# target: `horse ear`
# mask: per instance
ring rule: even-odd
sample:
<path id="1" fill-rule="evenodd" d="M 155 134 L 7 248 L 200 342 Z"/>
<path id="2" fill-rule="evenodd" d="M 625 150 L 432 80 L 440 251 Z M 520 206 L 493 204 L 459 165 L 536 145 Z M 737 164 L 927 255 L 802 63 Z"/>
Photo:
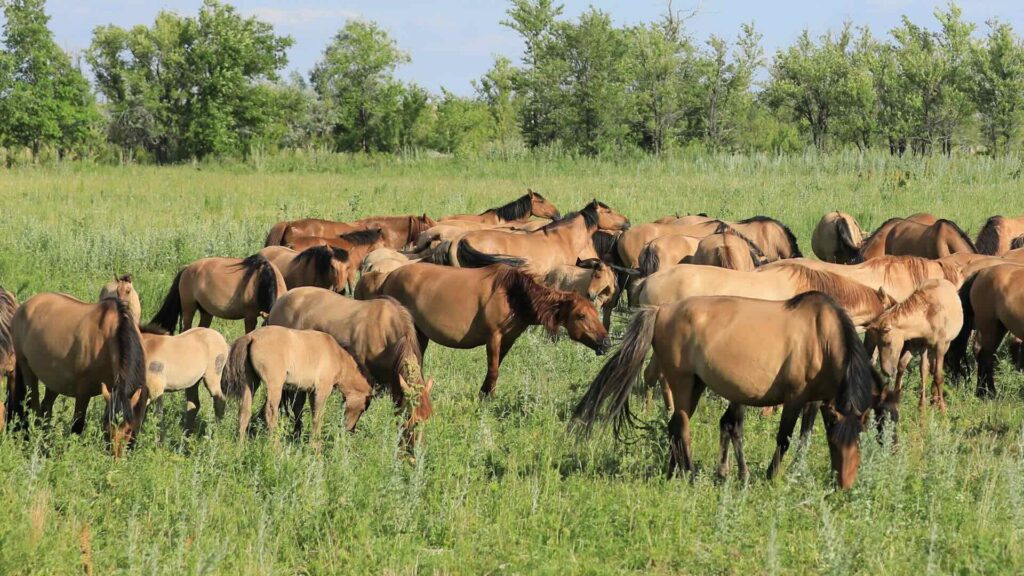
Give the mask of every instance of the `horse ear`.
<path id="1" fill-rule="evenodd" d="M 877 289 L 877 294 L 879 298 L 883 303 L 888 302 L 892 302 L 892 305 L 895 305 L 896 303 L 895 299 L 891 298 L 885 290 L 883 286 L 879 286 L 878 291 Z"/>
<path id="2" fill-rule="evenodd" d="M 575 265 L 577 267 L 583 267 L 584 265 L 584 261 L 582 258 L 578 257 Z"/>
<path id="3" fill-rule="evenodd" d="M 125 274 L 121 276 L 121 277 L 117 279 L 122 282 L 131 283 L 133 282 L 133 278 L 132 274 L 128 273 L 130 274 Z"/>

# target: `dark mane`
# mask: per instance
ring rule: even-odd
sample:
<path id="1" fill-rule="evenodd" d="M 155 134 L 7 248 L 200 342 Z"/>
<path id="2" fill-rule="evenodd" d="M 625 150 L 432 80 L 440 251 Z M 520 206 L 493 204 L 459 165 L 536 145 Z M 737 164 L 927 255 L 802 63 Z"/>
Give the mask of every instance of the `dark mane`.
<path id="1" fill-rule="evenodd" d="M 946 226 L 951 227 L 960 237 L 962 241 L 968 245 L 973 253 L 979 253 L 974 243 L 966 233 L 960 228 L 958 224 L 953 221 L 946 219 L 940 219 L 933 225 L 937 230 L 939 227 Z"/>
<path id="2" fill-rule="evenodd" d="M 158 324 L 150 322 L 146 324 L 139 326 L 140 333 L 144 334 L 163 335 L 170 335 L 170 332 Z"/>
<path id="3" fill-rule="evenodd" d="M 333 285 L 337 280 L 337 271 L 332 264 L 335 259 L 335 251 L 340 249 L 333 249 L 327 245 L 309 247 L 297 255 L 293 261 L 293 264 L 301 266 L 311 266 L 316 277 L 321 280 L 325 280 L 328 284 Z M 348 251 L 341 250 L 344 254 L 345 258 L 342 262 L 347 262 L 348 258 Z"/>
<path id="4" fill-rule="evenodd" d="M 907 316 L 932 307 L 932 302 L 928 299 L 924 288 L 931 288 L 935 284 L 927 285 L 922 282 L 908 298 L 882 313 L 879 317 L 872 321 L 871 325 L 880 324 L 885 321 L 890 320 L 896 321 Z"/>
<path id="5" fill-rule="evenodd" d="M 987 219 L 983 227 L 979 232 L 975 243 L 978 253 L 989 255 L 995 255 L 999 248 L 1001 227 L 1004 217 L 996 215 Z"/>
<path id="6" fill-rule="evenodd" d="M 237 266 L 246 270 L 243 280 L 243 284 L 249 282 L 253 275 L 257 275 L 255 289 L 258 309 L 262 312 L 268 313 L 279 295 L 277 291 L 277 272 L 276 267 L 260 254 L 256 253 L 242 260 Z"/>
<path id="7" fill-rule="evenodd" d="M 1010 244 L 1010 250 L 1016 250 L 1024 247 L 1024 235 L 1013 238 Z"/>
<path id="8" fill-rule="evenodd" d="M 846 260 L 850 260 L 857 257 L 861 245 L 854 241 L 853 236 L 853 230 L 850 223 L 844 218 L 839 218 L 836 223 L 837 233 L 839 240 L 839 254 Z M 863 243 L 863 237 L 861 237 L 861 243 Z"/>
<path id="9" fill-rule="evenodd" d="M 550 288 L 540 283 L 531 276 L 517 269 L 506 266 L 495 266 L 494 279 L 495 286 L 501 287 L 505 293 L 512 312 L 507 321 L 517 321 L 526 325 L 541 325 L 552 337 L 557 334 L 559 325 L 559 314 L 564 303 L 588 303 L 586 299 L 574 292 L 565 292 Z"/>
<path id="10" fill-rule="evenodd" d="M 523 219 L 532 213 L 532 193 L 528 192 L 522 196 L 508 203 L 498 207 L 485 210 L 481 215 L 492 211 L 501 221 L 511 221 Z"/>
<path id="11" fill-rule="evenodd" d="M 715 232 L 716 234 L 731 233 L 745 241 L 748 246 L 751 258 L 755 267 L 758 267 L 766 263 L 768 259 L 759 246 L 755 242 L 738 230 L 731 226 L 726 222 L 719 220 L 713 220 L 709 222 L 720 222 L 719 226 Z"/>
<path id="12" fill-rule="evenodd" d="M 373 244 L 381 240 L 383 236 L 383 230 L 380 228 L 371 228 L 369 229 L 361 230 L 340 234 L 339 238 L 343 239 L 356 246 Z"/>
<path id="13" fill-rule="evenodd" d="M 598 223 L 598 215 L 597 210 L 599 206 L 607 208 L 604 204 L 594 200 L 582 209 L 580 211 L 572 212 L 562 217 L 560 220 L 554 221 L 542 227 L 537 231 L 548 231 L 557 229 L 571 224 L 576 217 L 583 217 L 587 229 L 593 229 L 597 227 Z"/>
<path id="14" fill-rule="evenodd" d="M 789 245 L 791 258 L 801 258 L 802 254 L 799 248 L 797 238 L 790 228 L 780 221 L 773 218 L 761 215 L 757 215 L 738 222 L 738 224 L 765 223 L 770 223 L 778 226 L 782 230 L 786 237 Z"/>
<path id="15" fill-rule="evenodd" d="M 13 340 L 10 329 L 11 320 L 18 306 L 17 300 L 14 294 L 0 287 L 0 377 L 3 376 L 2 368 L 9 358 L 13 358 L 14 353 Z"/>
<path id="16" fill-rule="evenodd" d="M 591 236 L 594 248 L 599 257 L 604 258 L 604 257 L 612 254 L 616 247 L 618 239 L 618 236 L 600 230 L 596 230 Z"/>

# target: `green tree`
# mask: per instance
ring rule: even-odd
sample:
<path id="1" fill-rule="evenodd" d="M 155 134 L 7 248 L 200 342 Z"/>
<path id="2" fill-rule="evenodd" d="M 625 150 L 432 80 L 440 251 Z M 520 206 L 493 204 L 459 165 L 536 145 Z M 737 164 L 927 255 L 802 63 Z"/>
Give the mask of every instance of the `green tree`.
<path id="1" fill-rule="evenodd" d="M 714 35 L 707 42 L 707 51 L 698 58 L 699 83 L 701 87 L 699 113 L 702 136 L 712 148 L 720 148 L 728 143 L 752 100 L 750 90 L 754 73 L 763 63 L 763 51 L 760 46 L 761 35 L 755 31 L 753 24 L 744 24 L 735 45 L 731 51 L 727 41 Z"/>
<path id="2" fill-rule="evenodd" d="M 564 95 L 561 84 L 568 74 L 564 46 L 558 36 L 560 24 L 557 20 L 564 8 L 550 0 L 512 0 L 512 7 L 507 11 L 508 19 L 501 23 L 518 32 L 524 41 L 523 69 L 516 77 L 516 90 L 523 97 L 520 112 L 521 132 L 528 145 L 534 147 L 552 143 L 558 139 L 560 127 L 563 121 L 560 117 L 565 112 Z"/>
<path id="3" fill-rule="evenodd" d="M 1004 152 L 1009 148 L 1019 129 L 1024 102 L 1024 46 L 1009 24 L 993 20 L 988 22 L 989 31 L 984 44 L 976 47 L 972 57 L 973 80 L 973 100 L 980 114 L 985 140 L 993 153 L 999 153 L 1001 145 Z"/>
<path id="4" fill-rule="evenodd" d="M 31 148 L 34 157 L 43 145 L 56 147 L 61 155 L 88 140 L 99 117 L 88 83 L 79 69 L 72 65 L 68 55 L 57 46 L 49 29 L 44 0 L 7 0 L 0 2 L 5 18 L 2 39 L 4 49 L 0 53 L 0 139 L 6 146 L 19 146 Z"/>
<path id="5" fill-rule="evenodd" d="M 515 88 L 517 80 L 518 72 L 513 66 L 510 60 L 505 57 L 498 57 L 493 66 L 479 81 L 474 81 L 473 86 L 478 100 L 484 103 L 490 116 L 494 132 L 493 136 L 496 141 L 507 142 L 520 139 L 521 135 L 518 124 L 518 120 L 522 104 L 520 96 Z"/>

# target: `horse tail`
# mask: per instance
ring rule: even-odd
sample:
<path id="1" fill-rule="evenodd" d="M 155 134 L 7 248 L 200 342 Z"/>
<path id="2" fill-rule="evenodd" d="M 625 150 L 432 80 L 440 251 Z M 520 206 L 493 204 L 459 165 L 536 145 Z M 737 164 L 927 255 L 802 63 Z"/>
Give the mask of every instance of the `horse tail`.
<path id="1" fill-rule="evenodd" d="M 182 308 L 180 290 L 180 283 L 181 277 L 185 269 L 184 268 L 176 274 L 160 309 L 150 322 L 155 324 L 166 330 L 169 334 L 173 334 L 178 325 L 182 315 Z"/>
<path id="2" fill-rule="evenodd" d="M 450 257 L 451 245 L 451 240 L 446 240 L 437 245 L 425 260 L 429 263 L 440 265 L 451 266 L 452 262 Z"/>
<path id="3" fill-rule="evenodd" d="M 992 255 L 997 255 L 1000 250 L 1000 239 L 1002 232 L 1002 226 L 1004 220 L 1002 216 L 991 216 L 986 222 L 978 234 L 975 244 L 979 254 Z"/>
<path id="4" fill-rule="evenodd" d="M 256 278 L 255 292 L 257 306 L 260 312 L 269 313 L 278 297 L 278 275 L 280 274 L 274 265 L 262 255 L 257 253 L 244 259 L 240 265 L 250 271 L 248 275 L 255 274 Z"/>
<path id="5" fill-rule="evenodd" d="M 838 241 L 838 255 L 845 261 L 850 261 L 856 258 L 859 253 L 860 246 L 853 238 L 852 230 L 848 221 L 844 218 L 839 218 L 836 222 Z"/>
<path id="6" fill-rule="evenodd" d="M 253 332 L 240 337 L 233 342 L 229 354 L 222 381 L 221 389 L 225 397 L 240 398 L 245 389 L 255 390 L 259 380 L 250 358 L 250 347 L 254 339 Z"/>
<path id="7" fill-rule="evenodd" d="M 272 226 L 266 238 L 264 246 L 272 246 L 283 245 L 285 232 L 289 226 L 290 223 L 286 221 L 281 221 Z"/>
<path id="8" fill-rule="evenodd" d="M 574 422 L 573 427 L 584 433 L 588 433 L 597 419 L 605 420 L 613 419 L 615 436 L 621 439 L 621 432 L 635 423 L 635 418 L 630 410 L 629 401 L 631 390 L 638 378 L 648 351 L 651 348 L 659 307 L 649 307 L 638 312 L 631 321 L 624 335 L 620 348 L 604 365 L 574 409 L 573 416 Z"/>
<path id="9" fill-rule="evenodd" d="M 503 264 L 514 267 L 521 267 L 526 264 L 526 260 L 522 258 L 506 255 L 494 255 L 481 252 L 473 248 L 464 239 L 458 243 L 456 255 L 460 266 L 468 268 L 480 268 L 495 264 Z"/>
<path id="10" fill-rule="evenodd" d="M 115 379 L 111 392 L 111 409 L 108 416 L 112 418 L 119 412 L 125 423 L 135 428 L 136 424 L 131 404 L 131 397 L 146 385 L 146 376 L 145 353 L 135 318 L 127 302 L 116 299 L 103 301 L 115 307 L 118 319 L 115 334 L 117 345 L 116 371 Z"/>
<path id="11" fill-rule="evenodd" d="M 645 277 L 659 271 L 660 267 L 660 255 L 648 244 L 641 251 L 638 258 L 640 274 Z"/>
<path id="12" fill-rule="evenodd" d="M 636 308 L 640 306 L 640 298 L 643 293 L 648 277 L 642 277 L 629 284 L 627 293 L 628 301 L 628 308 Z"/>
<path id="13" fill-rule="evenodd" d="M 974 312 L 971 300 L 971 291 L 978 276 L 976 273 L 965 281 L 959 291 L 960 300 L 963 311 L 963 324 L 961 330 L 951 342 L 945 358 L 945 370 L 955 379 L 961 379 L 966 377 L 967 371 L 967 353 L 968 343 L 971 334 L 974 329 Z"/>

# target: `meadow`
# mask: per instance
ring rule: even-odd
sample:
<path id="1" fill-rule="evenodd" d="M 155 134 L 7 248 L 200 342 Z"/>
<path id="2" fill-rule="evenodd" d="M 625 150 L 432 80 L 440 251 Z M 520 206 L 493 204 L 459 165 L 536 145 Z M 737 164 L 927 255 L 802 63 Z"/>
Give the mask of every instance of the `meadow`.
<path id="1" fill-rule="evenodd" d="M 530 332 L 505 360 L 495 400 L 481 403 L 476 396 L 485 371 L 483 350 L 457 351 L 430 346 L 425 371 L 436 379 L 433 416 L 414 464 L 398 459 L 396 419 L 386 398 L 372 404 L 355 435 L 343 433 L 339 397 L 329 402 L 323 448 L 261 434 L 243 446 L 237 442 L 234 404 L 219 424 L 205 395 L 199 434 L 189 439 L 181 435 L 182 395 L 166 396 L 161 415 L 151 409 L 139 446 L 129 457 L 115 461 L 104 450 L 99 424 L 103 402 L 93 401 L 84 437 L 69 434 L 71 401 L 61 400 L 52 429 L 0 436 L 0 574 L 81 574 L 86 565 L 96 574 L 577 573 L 879 574 L 1024 573 L 1024 379 L 1001 360 L 995 400 L 977 400 L 971 384 L 948 386 L 948 415 L 916 411 L 917 372 L 913 373 L 898 428 L 898 446 L 863 437 L 864 462 L 853 490 L 835 491 L 820 422 L 805 450 L 790 451 L 784 476 L 770 483 L 762 477 L 774 447 L 778 417 L 747 416 L 746 451 L 753 472 L 749 486 L 713 478 L 722 401 L 706 396 L 693 422 L 694 448 L 701 471 L 693 482 L 662 477 L 667 455 L 659 402 L 639 412 L 654 427 L 638 431 L 632 444 L 617 443 L 607 429 L 581 441 L 567 433 L 568 414 L 603 361 L 580 345 Z M 990 214 L 1024 214 L 1021 158 L 933 158 L 814 154 L 803 156 L 689 156 L 620 160 L 525 159 L 500 161 L 441 158 L 270 158 L 247 164 L 116 168 L 71 164 L 0 172 L 0 283 L 23 299 L 41 291 L 62 291 L 90 300 L 114 273 L 133 273 L 147 318 L 157 309 L 178 266 L 206 255 L 245 256 L 258 250 L 273 221 L 308 216 L 346 220 L 374 214 L 470 212 L 501 204 L 532 186 L 567 212 L 596 197 L 641 223 L 671 213 L 703 212 L 732 219 L 766 213 L 790 225 L 809 255 L 811 229 L 825 211 L 843 208 L 870 229 L 889 217 L 925 210 L 958 221 L 973 236 Z M 241 334 L 241 323 L 217 322 L 229 340 Z M 627 315 L 619 314 L 613 332 L 621 334 Z"/>

